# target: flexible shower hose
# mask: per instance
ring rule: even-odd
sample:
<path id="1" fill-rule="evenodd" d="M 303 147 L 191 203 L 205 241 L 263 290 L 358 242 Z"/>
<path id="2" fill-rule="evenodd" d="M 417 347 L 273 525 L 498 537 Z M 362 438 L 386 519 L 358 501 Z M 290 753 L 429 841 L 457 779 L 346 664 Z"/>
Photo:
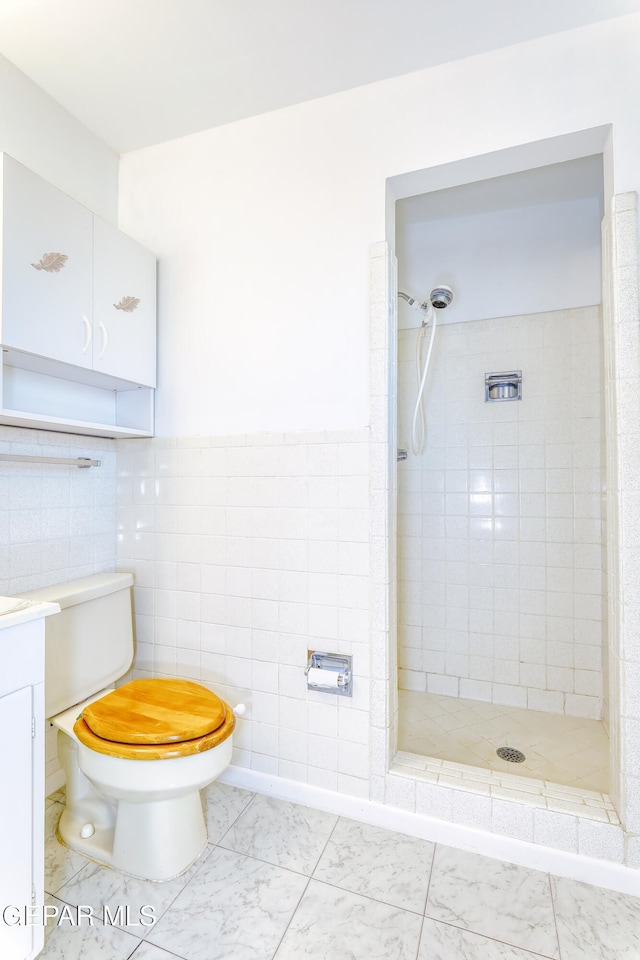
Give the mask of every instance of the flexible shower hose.
<path id="1" fill-rule="evenodd" d="M 415 456 L 422 453 L 426 437 L 426 420 L 423 405 L 424 390 L 426 385 L 427 377 L 434 341 L 436 326 L 436 311 L 431 308 L 429 312 L 430 316 L 423 322 L 417 338 L 416 349 L 416 366 L 418 390 L 412 423 L 411 439 L 412 451 Z M 422 349 L 427 327 L 431 319 L 431 330 L 429 344 L 426 359 L 423 367 L 422 360 Z"/>

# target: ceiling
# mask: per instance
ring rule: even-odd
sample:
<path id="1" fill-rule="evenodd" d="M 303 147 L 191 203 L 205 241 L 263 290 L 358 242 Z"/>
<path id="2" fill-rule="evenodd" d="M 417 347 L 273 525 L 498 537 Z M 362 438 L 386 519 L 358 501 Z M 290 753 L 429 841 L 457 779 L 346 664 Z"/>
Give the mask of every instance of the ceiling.
<path id="1" fill-rule="evenodd" d="M 463 217 L 542 205 L 584 200 L 593 200 L 603 204 L 603 178 L 602 155 L 595 155 L 558 163 L 550 164 L 503 176 L 466 183 L 453 187 L 424 193 L 398 200 L 396 205 L 397 221 L 405 226 L 456 217 Z"/>
<path id="2" fill-rule="evenodd" d="M 0 52 L 115 151 L 125 152 L 279 108 L 527 40 L 639 11 L 640 0 L 538 0 L 534 3 L 519 3 L 509 0 L 343 0 L 61 0 L 0 0 Z"/>

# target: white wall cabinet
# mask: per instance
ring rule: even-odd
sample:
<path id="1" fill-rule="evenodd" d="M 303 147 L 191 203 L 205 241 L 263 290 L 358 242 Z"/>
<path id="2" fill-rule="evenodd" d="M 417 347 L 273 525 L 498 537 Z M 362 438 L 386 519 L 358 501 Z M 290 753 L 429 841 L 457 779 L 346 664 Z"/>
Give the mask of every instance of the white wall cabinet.
<path id="1" fill-rule="evenodd" d="M 107 436 L 145 436 L 153 434 L 153 391 L 156 381 L 156 258 L 146 249 L 5 154 L 2 158 L 2 294 L 1 298 L 2 392 L 0 422 Z"/>
<path id="2" fill-rule="evenodd" d="M 156 259 L 150 252 L 107 222 L 94 216 L 93 231 L 94 256 L 93 279 L 93 368 L 102 372 L 150 387 L 156 384 Z"/>
<path id="3" fill-rule="evenodd" d="M 92 309 L 92 213 L 21 165 L 5 155 L 3 164 L 2 253 L 2 343 L 17 349 L 83 366 L 92 367 L 90 347 L 90 321 Z"/>

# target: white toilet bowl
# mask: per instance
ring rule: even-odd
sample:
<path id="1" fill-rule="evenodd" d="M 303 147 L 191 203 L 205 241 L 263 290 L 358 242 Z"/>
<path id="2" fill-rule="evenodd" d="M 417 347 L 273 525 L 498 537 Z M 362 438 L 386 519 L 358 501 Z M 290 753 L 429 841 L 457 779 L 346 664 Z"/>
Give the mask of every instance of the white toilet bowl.
<path id="1" fill-rule="evenodd" d="M 66 776 L 67 804 L 59 825 L 60 838 L 72 849 L 99 862 L 140 878 L 156 880 L 171 879 L 186 870 L 201 853 L 207 842 L 207 833 L 199 791 L 217 778 L 230 762 L 235 718 L 232 709 L 204 688 L 186 681 L 132 681 L 110 694 L 121 698 L 137 684 L 146 684 L 145 693 L 152 687 L 165 684 L 196 688 L 220 704 L 223 721 L 212 731 L 199 737 L 183 739 L 179 720 L 172 740 L 164 739 L 173 722 L 165 708 L 161 743 L 140 742 L 147 734 L 127 728 L 131 718 L 128 714 L 123 740 L 105 739 L 86 726 L 92 710 L 100 712 L 110 701 L 103 693 L 51 718 L 58 731 L 58 755 Z M 117 712 L 109 711 L 107 733 L 117 737 L 120 722 Z M 179 702 L 175 712 L 179 719 L 181 714 Z M 139 742 L 126 742 L 136 736 Z M 172 690 L 170 700 L 177 696 Z"/>
<path id="2" fill-rule="evenodd" d="M 114 689 L 112 685 L 126 675 L 133 662 L 134 648 L 131 596 L 132 574 L 123 572 L 97 574 L 42 588 L 24 595 L 28 599 L 58 602 L 61 612 L 47 618 L 45 633 L 45 715 L 58 729 L 58 755 L 66 777 L 67 804 L 59 825 L 60 838 L 71 848 L 99 862 L 144 879 L 166 880 L 185 871 L 205 847 L 207 836 L 199 791 L 217 777 L 230 762 L 235 715 L 245 712 L 241 704 L 233 710 L 207 688 L 191 681 L 167 679 L 134 680 Z"/>

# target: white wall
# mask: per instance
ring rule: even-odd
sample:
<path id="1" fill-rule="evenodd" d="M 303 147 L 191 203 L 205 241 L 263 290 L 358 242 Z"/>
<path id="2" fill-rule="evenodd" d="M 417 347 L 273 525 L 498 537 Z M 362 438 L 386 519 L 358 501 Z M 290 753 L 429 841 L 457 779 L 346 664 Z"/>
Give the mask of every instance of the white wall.
<path id="1" fill-rule="evenodd" d="M 99 215 L 112 222 L 117 220 L 118 156 L 54 100 L 3 57 L 0 55 L 0 151 L 4 151 L 73 197 Z"/>
<path id="2" fill-rule="evenodd" d="M 634 93 L 640 87 L 640 17 L 635 15 L 441 66 L 261 116 L 127 155 L 121 163 L 121 226 L 160 255 L 160 388 L 158 392 L 158 431 L 165 435 L 360 426 L 368 422 L 367 250 L 370 243 L 384 238 L 386 177 L 605 124 L 613 124 L 615 191 L 639 189 L 640 122 Z M 438 116 L 440 136 L 434 137 L 430 117 Z"/>
<path id="3" fill-rule="evenodd" d="M 433 287 L 445 283 L 454 290 L 454 300 L 450 307 L 438 313 L 438 324 L 480 320 L 499 315 L 514 316 L 592 305 L 601 302 L 600 204 L 596 198 L 571 201 L 407 224 L 397 230 L 398 281 L 400 289 L 420 298 L 425 298 Z M 399 328 L 421 324 L 421 314 L 399 301 Z"/>
<path id="4" fill-rule="evenodd" d="M 70 458 L 85 457 L 100 460 L 101 467 L 82 469 L 72 465 L 13 462 L 0 462 L 0 596 L 9 596 L 54 583 L 113 569 L 115 565 L 116 483 L 115 440 L 0 426 L 0 443 L 3 454 Z"/>

